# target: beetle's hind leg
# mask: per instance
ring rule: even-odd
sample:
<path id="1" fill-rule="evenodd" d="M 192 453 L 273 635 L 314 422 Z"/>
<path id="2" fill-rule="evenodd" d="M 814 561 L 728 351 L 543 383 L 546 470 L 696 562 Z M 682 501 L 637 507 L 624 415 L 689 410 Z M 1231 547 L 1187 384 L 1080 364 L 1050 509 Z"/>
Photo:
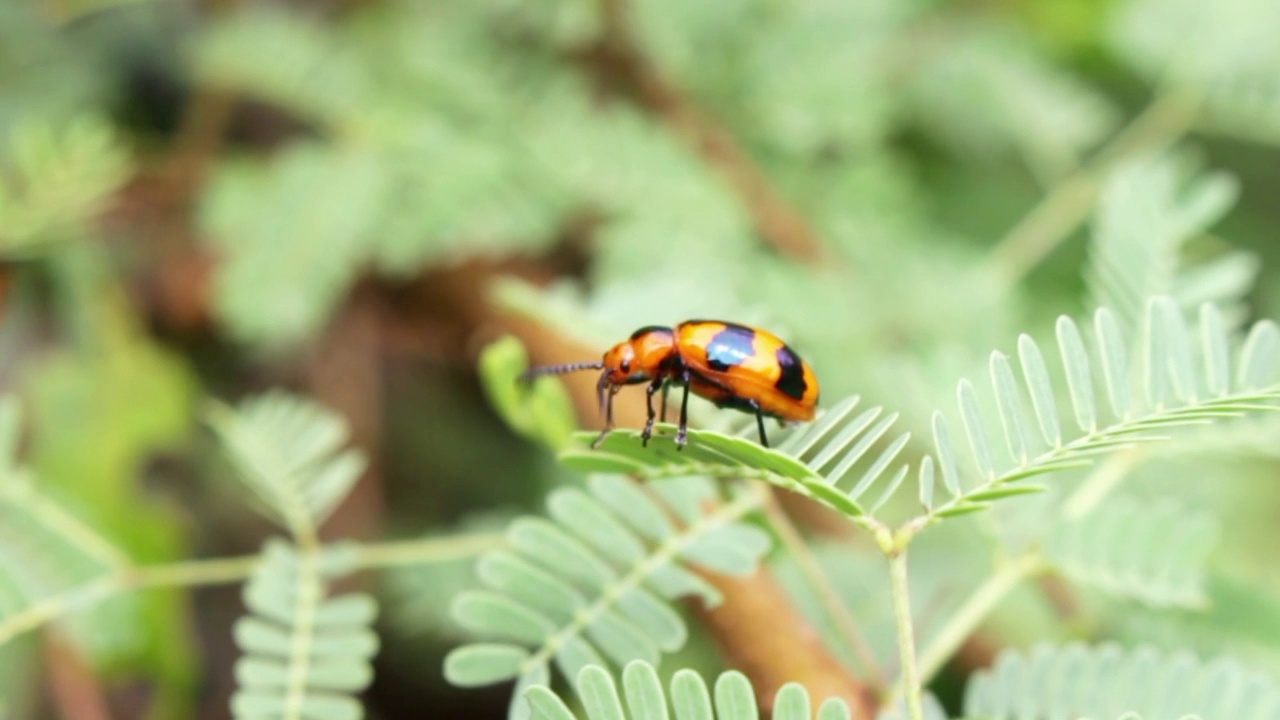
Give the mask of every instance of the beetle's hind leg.
<path id="1" fill-rule="evenodd" d="M 684 386 L 679 419 L 678 428 L 675 440 L 678 450 L 683 448 L 687 443 L 687 407 L 690 390 L 691 372 L 686 368 L 681 374 L 681 380 Z"/>
<path id="2" fill-rule="evenodd" d="M 668 403 L 668 398 L 670 383 L 664 379 L 661 386 L 660 411 L 660 422 L 667 423 Z"/>

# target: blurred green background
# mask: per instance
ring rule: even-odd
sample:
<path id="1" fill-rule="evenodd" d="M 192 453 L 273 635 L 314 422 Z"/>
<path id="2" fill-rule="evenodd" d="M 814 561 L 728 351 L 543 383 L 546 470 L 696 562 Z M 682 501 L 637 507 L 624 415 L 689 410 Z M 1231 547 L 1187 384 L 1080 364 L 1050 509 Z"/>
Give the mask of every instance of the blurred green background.
<path id="1" fill-rule="evenodd" d="M 21 451 L 42 489 L 141 563 L 254 553 L 272 528 L 247 512 L 199 419 L 204 403 L 284 386 L 342 413 L 372 465 L 323 535 L 368 540 L 497 527 L 512 511 L 536 511 L 549 488 L 578 481 L 543 449 L 509 430 L 490 407 L 475 368 L 480 348 L 505 333 L 519 336 L 539 363 L 589 359 L 639 326 L 713 316 L 761 325 L 781 335 L 817 369 L 827 402 L 855 393 L 900 412 L 903 426 L 927 438 L 931 410 L 952 405 L 956 380 L 978 373 L 993 347 L 1009 352 L 1019 332 L 1050 336 L 1053 318 L 1108 303 L 1134 324 L 1148 295 L 1171 294 L 1189 308 L 1208 298 L 1224 303 L 1236 320 L 1280 316 L 1280 4 L 1272 0 L 743 0 L 735 3 L 674 0 L 326 0 L 322 2 L 9 0 L 0 3 L 0 377 L 29 417 Z M 1280 490 L 1280 425 L 1260 423 L 1251 435 L 1205 441 L 1223 455 L 1153 462 L 1134 479 L 1138 492 L 1211 508 L 1224 525 L 1210 575 L 1211 612 L 1071 603 L 1066 613 L 1034 590 L 971 643 L 935 689 L 951 704 L 965 676 L 999 648 L 1047 638 L 1128 639 L 1227 653 L 1280 672 Z M 235 653 L 227 628 L 243 610 L 235 587 L 122 595 L 72 627 L 22 637 L 0 649 L 0 718 L 226 717 Z M 471 570 L 458 566 L 357 581 L 383 599 L 376 681 L 364 696 L 370 717 L 500 717 L 510 692 L 449 689 L 440 676 L 440 658 L 460 637 L 442 613 Z M 942 604 L 973 586 L 955 567 L 923 569 Z M 0 555 L 20 569 L 31 538 L 14 522 L 0 528 Z M 588 389 L 572 386 L 583 426 L 599 424 Z M 818 546 L 850 543 L 800 514 Z M 682 661 L 719 669 L 697 637 Z M 723 413 L 698 405 L 697 423 L 724 423 Z"/>

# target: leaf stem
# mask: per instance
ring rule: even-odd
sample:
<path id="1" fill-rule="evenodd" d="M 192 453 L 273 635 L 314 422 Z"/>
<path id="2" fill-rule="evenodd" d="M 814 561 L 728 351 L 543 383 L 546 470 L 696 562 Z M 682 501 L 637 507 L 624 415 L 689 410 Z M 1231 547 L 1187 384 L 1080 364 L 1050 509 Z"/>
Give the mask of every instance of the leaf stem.
<path id="1" fill-rule="evenodd" d="M 1198 114 L 1201 98 L 1194 90 L 1179 86 L 1167 86 L 1159 91 L 1147 108 L 1109 141 L 1086 166 L 1064 179 L 1003 237 L 993 251 L 990 259 L 997 281 L 1011 288 L 1047 256 L 1087 218 L 1106 174 L 1120 162 L 1142 152 L 1158 152 L 1172 145 L 1190 130 Z"/>
<path id="2" fill-rule="evenodd" d="M 901 669 L 901 677 L 898 688 L 905 702 L 909 720 L 924 720 L 921 678 L 917 664 L 915 646 L 913 624 L 911 613 L 907 566 L 907 553 L 905 547 L 890 557 L 891 586 L 899 648 Z"/>
<path id="3" fill-rule="evenodd" d="M 1043 566 L 1037 553 L 1028 553 L 1015 559 L 1004 562 L 968 597 L 922 650 L 920 655 L 919 670 L 922 682 L 929 682 L 962 644 L 982 622 L 996 605 L 1022 580 L 1039 571 Z"/>
<path id="4" fill-rule="evenodd" d="M 470 557 L 500 546 L 505 540 L 503 533 L 471 533 L 462 535 L 422 538 L 355 546 L 355 565 L 361 569 L 372 569 L 428 563 L 445 562 Z"/>
<path id="5" fill-rule="evenodd" d="M 0 619 L 0 647 L 19 635 L 36 630 L 73 612 L 90 607 L 119 593 L 139 589 L 173 587 L 193 587 L 240 582 L 249 577 L 261 561 L 261 554 L 202 560 L 193 560 L 136 567 L 123 567 L 95 578 L 61 593 L 45 598 Z M 475 555 L 500 545 L 504 538 L 498 533 L 476 533 L 450 537 L 436 537 L 356 546 L 353 570 L 368 570 L 406 565 L 445 562 Z M 346 552 L 351 546 L 344 543 L 344 547 L 322 546 L 321 552 Z"/>

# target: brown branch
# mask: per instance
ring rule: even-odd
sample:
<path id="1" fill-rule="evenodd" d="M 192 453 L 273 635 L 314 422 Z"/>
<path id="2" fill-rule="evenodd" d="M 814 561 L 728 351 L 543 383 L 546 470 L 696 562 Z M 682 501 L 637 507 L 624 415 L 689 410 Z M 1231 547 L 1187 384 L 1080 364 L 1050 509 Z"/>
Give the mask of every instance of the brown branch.
<path id="1" fill-rule="evenodd" d="M 824 258 L 824 243 L 818 234 L 740 145 L 728 129 L 704 112 L 644 54 L 631 31 L 624 0 L 600 0 L 604 31 L 601 40 L 590 54 L 601 71 L 609 75 L 638 104 L 654 114 L 674 134 L 687 144 L 722 175 L 742 201 L 760 235 L 781 254 L 792 259 L 813 263 Z"/>
<path id="2" fill-rule="evenodd" d="M 817 703 L 829 697 L 843 698 L 849 704 L 855 719 L 874 718 L 876 704 L 871 692 L 831 654 L 818 633 L 800 613 L 770 572 L 763 568 L 742 579 L 704 572 L 702 576 L 725 595 L 722 604 L 712 610 L 698 609 L 696 613 L 702 625 L 708 630 L 728 665 L 742 672 L 751 680 L 762 708 L 770 712 L 776 691 L 788 682 L 797 682 L 805 687 Z"/>

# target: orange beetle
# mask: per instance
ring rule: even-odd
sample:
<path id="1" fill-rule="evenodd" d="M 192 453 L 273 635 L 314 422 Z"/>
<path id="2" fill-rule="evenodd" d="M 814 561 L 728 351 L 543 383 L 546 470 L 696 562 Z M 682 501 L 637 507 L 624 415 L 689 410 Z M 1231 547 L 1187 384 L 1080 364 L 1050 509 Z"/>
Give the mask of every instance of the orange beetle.
<path id="1" fill-rule="evenodd" d="M 667 389 L 670 382 L 684 387 L 676 443 L 679 448 L 687 444 L 687 404 L 690 391 L 715 403 L 718 407 L 731 408 L 755 414 L 761 443 L 768 448 L 763 419 L 767 416 L 783 421 L 810 421 L 814 416 L 819 394 L 818 380 L 809 365 L 775 335 L 763 330 L 723 321 L 691 320 L 674 327 L 648 326 L 637 330 L 630 338 L 604 353 L 603 361 L 531 368 L 521 376 L 526 381 L 541 375 L 561 374 L 584 369 L 603 369 L 597 387 L 606 425 L 592 447 L 598 446 L 613 428 L 612 398 L 623 386 L 647 382 L 648 418 L 641 437 L 646 445 L 655 421 L 653 394 L 662 390 L 662 418 L 665 422 Z"/>

